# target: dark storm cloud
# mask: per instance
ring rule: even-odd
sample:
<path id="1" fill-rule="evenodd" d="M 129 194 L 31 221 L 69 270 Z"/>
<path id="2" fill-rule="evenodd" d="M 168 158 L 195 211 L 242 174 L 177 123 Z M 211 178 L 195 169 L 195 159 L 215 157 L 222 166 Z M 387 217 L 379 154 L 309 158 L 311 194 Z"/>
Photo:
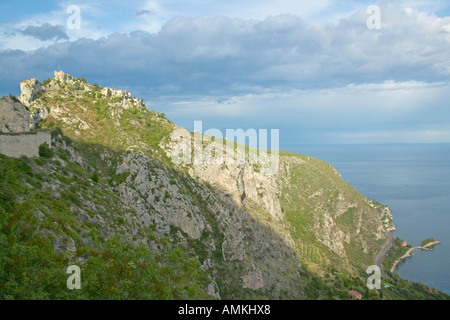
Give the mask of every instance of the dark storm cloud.
<path id="1" fill-rule="evenodd" d="M 29 26 L 20 33 L 26 35 L 31 36 L 42 41 L 52 40 L 69 39 L 62 26 L 52 26 L 50 23 L 46 23 L 40 26 Z"/>

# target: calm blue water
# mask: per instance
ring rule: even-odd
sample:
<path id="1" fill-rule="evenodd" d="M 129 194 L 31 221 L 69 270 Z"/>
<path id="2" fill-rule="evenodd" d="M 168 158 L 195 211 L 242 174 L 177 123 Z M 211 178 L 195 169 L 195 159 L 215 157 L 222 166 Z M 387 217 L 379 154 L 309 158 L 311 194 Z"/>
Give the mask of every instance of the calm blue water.
<path id="1" fill-rule="evenodd" d="M 414 246 L 418 246 L 423 239 L 433 237 L 442 243 L 431 252 L 416 250 L 413 257 L 406 260 L 397 268 L 397 273 L 405 279 L 426 284 L 450 295 L 450 160 L 450 144 L 407 144 L 403 145 L 356 145 L 334 146 L 298 146 L 285 148 L 286 150 L 315 157 L 330 163 L 340 172 L 344 180 L 356 188 L 359 192 L 372 199 L 389 206 L 393 215 L 396 231 L 394 235 L 401 238 Z"/>

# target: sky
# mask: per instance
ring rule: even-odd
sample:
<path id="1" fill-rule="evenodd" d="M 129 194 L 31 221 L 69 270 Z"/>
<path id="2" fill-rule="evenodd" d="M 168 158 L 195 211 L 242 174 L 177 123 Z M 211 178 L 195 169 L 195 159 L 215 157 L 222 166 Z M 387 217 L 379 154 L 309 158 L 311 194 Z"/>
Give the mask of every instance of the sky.
<path id="1" fill-rule="evenodd" d="M 300 1 L 296 0 L 233 0 L 223 1 L 211 0 L 61 1 L 0 0 L 0 95 L 20 94 L 20 81 L 36 77 L 40 82 L 52 77 L 55 70 L 61 70 L 76 77 L 84 77 L 88 82 L 130 91 L 134 97 L 144 98 L 147 107 L 166 114 L 175 124 L 193 130 L 194 121 L 203 121 L 203 129 L 217 128 L 225 134 L 225 129 L 279 129 L 281 149 L 303 144 L 450 143 L 450 2 L 446 0 L 393 0 L 389 1 L 335 0 Z"/>

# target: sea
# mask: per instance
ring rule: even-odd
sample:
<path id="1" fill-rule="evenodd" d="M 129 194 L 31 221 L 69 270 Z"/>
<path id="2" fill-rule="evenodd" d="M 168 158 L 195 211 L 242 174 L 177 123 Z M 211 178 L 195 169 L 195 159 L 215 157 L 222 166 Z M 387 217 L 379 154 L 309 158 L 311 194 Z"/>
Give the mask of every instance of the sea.
<path id="1" fill-rule="evenodd" d="M 441 242 L 432 251 L 414 250 L 414 256 L 405 260 L 399 266 L 396 271 L 401 277 L 410 281 L 422 283 L 446 293 L 450 295 L 450 144 L 392 144 L 380 145 L 371 145 L 294 146 L 283 147 L 285 150 L 318 158 L 332 164 L 341 174 L 343 179 L 358 190 L 362 194 L 373 200 L 377 201 L 390 207 L 396 229 L 394 236 L 402 239 L 414 246 L 419 246 L 421 241 L 428 238 L 434 238 Z"/>

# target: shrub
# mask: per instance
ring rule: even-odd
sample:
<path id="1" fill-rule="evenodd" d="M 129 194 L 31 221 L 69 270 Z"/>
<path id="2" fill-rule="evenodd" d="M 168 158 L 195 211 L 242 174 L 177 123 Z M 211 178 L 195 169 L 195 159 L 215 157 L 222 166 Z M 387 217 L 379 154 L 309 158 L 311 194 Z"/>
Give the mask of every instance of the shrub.
<path id="1" fill-rule="evenodd" d="M 94 172 L 91 176 L 91 180 L 96 183 L 98 183 L 99 177 L 98 173 L 96 172 Z"/>
<path id="2" fill-rule="evenodd" d="M 17 98 L 17 97 L 11 94 L 9 94 L 9 97 L 15 102 L 20 102 Z"/>
<path id="3" fill-rule="evenodd" d="M 37 158 L 33 160 L 35 161 L 35 163 L 40 166 L 42 166 L 44 164 L 42 160 L 43 159 Z"/>
<path id="4" fill-rule="evenodd" d="M 47 143 L 46 143 L 39 145 L 39 156 L 45 158 L 51 158 L 55 155 L 54 154 L 53 150 L 49 147 Z"/>

